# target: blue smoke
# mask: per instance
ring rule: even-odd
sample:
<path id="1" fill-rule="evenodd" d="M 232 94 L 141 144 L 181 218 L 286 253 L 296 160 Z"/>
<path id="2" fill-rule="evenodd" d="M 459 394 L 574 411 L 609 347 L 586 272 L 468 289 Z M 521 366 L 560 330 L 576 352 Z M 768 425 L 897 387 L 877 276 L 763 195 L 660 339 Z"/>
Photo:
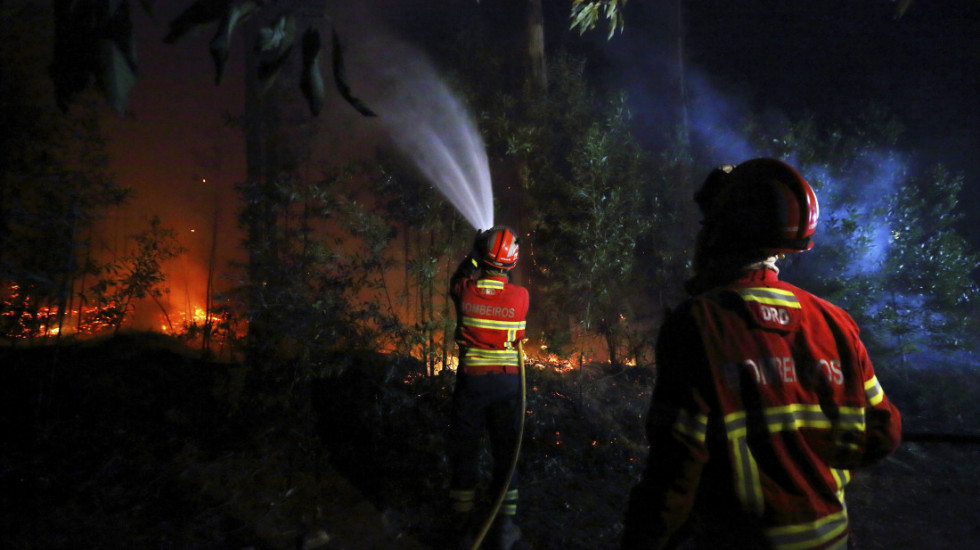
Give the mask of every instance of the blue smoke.
<path id="1" fill-rule="evenodd" d="M 758 115 L 746 101 L 719 93 L 704 74 L 694 74 L 689 78 L 690 102 L 690 132 L 696 158 L 707 159 L 707 166 L 736 163 L 752 158 L 767 156 L 781 159 L 795 166 L 814 188 L 820 204 L 820 220 L 813 250 L 782 264 L 788 279 L 813 292 L 832 294 L 828 298 L 858 315 L 865 334 L 883 347 L 905 355 L 906 350 L 935 351 L 935 342 L 954 340 L 954 336 L 938 333 L 936 327 L 944 327 L 948 312 L 936 310 L 927 288 L 901 287 L 893 276 L 907 266 L 894 260 L 909 251 L 895 249 L 896 239 L 920 228 L 906 227 L 900 212 L 902 199 L 913 189 L 912 160 L 908 154 L 857 136 L 828 135 L 818 141 L 851 139 L 849 148 L 834 144 L 828 153 L 825 147 L 816 152 L 794 150 L 792 127 L 787 118 L 775 112 Z M 977 354 L 969 353 L 954 359 L 958 364 L 978 365 Z M 896 319 L 907 324 L 896 329 Z"/>
<path id="2" fill-rule="evenodd" d="M 885 214 L 890 199 L 908 176 L 908 160 L 896 151 L 873 149 L 863 151 L 855 158 L 843 160 L 850 166 L 846 173 L 837 173 L 827 164 L 801 162 L 795 151 L 787 151 L 782 139 L 789 127 L 786 118 L 774 112 L 761 116 L 755 115 L 744 101 L 723 95 L 713 88 L 706 76 L 695 72 L 689 79 L 691 94 L 691 139 L 707 158 L 716 160 L 714 164 L 737 163 L 754 157 L 769 156 L 780 158 L 796 166 L 813 186 L 818 195 L 823 225 L 830 220 L 859 219 L 864 246 L 848 268 L 850 273 L 870 274 L 877 270 L 891 246 L 893 232 L 902 229 L 890 227 Z M 769 143 L 754 141 L 747 136 L 747 130 L 770 136 Z M 820 235 L 820 241 L 834 240 L 835 234 Z"/>
<path id="3" fill-rule="evenodd" d="M 706 156 L 720 160 L 716 164 L 732 164 L 748 159 L 761 156 L 761 152 L 752 145 L 744 134 L 745 122 L 750 115 L 748 106 L 733 98 L 723 96 L 712 87 L 705 76 L 693 71 L 688 80 L 691 92 L 690 101 L 690 117 L 691 139 L 699 148 L 704 149 Z"/>

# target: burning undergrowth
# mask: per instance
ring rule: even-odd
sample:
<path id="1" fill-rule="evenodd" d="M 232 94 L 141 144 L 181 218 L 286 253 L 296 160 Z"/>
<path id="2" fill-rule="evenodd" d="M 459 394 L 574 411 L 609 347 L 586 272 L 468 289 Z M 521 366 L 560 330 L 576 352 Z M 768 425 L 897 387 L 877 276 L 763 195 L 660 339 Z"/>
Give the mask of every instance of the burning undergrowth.
<path id="1" fill-rule="evenodd" d="M 450 370 L 430 377 L 421 361 L 370 352 L 339 354 L 325 359 L 334 375 L 255 391 L 245 366 L 202 361 L 189 350 L 161 336 L 148 334 L 53 348 L 0 351 L 4 380 L 0 421 L 4 439 L 0 484 L 3 515 L 0 544 L 6 548 L 126 547 L 193 548 L 446 548 L 448 544 L 448 466 L 444 453 L 454 375 Z M 597 363 L 566 373 L 536 362 L 527 369 L 527 421 L 523 449 L 519 523 L 536 550 L 616 548 L 627 492 L 640 473 L 647 450 L 641 427 L 653 382 L 653 371 L 645 366 L 613 371 Z M 949 532 L 961 541 L 979 537 L 947 511 L 956 509 L 956 498 L 970 500 L 980 487 L 980 453 L 973 447 L 906 444 L 892 460 L 856 477 L 849 501 L 864 550 L 915 535 L 930 549 L 928 534 L 895 529 L 895 517 L 920 517 L 922 508 L 938 510 L 928 525 L 951 525 Z M 975 404 L 952 410 L 941 403 L 968 403 L 955 392 L 976 387 L 976 371 L 958 370 L 939 386 L 917 372 L 882 374 L 883 384 L 920 430 L 928 413 L 928 427 L 959 429 L 978 417 Z M 484 479 L 489 478 L 489 454 L 482 458 Z"/>
<path id="2" fill-rule="evenodd" d="M 549 365 L 537 363 L 527 369 L 527 412 L 521 464 L 521 524 L 529 538 L 545 541 L 554 548 L 597 548 L 597 540 L 613 546 L 618 536 L 620 518 L 630 484 L 634 482 L 646 452 L 641 416 L 648 405 L 653 371 L 643 366 L 608 373 L 601 365 L 589 365 L 575 372 L 557 372 Z M 320 437 L 338 470 L 358 485 L 398 528 L 439 549 L 448 545 L 445 535 L 450 530 L 448 492 L 449 467 L 444 454 L 455 374 L 447 370 L 434 377 L 422 376 L 422 364 L 378 359 L 369 363 L 357 361 L 338 377 L 320 380 L 314 386 L 313 405 L 317 413 Z M 481 463 L 483 508 L 490 507 L 485 485 L 490 479 L 490 457 L 485 445 Z M 554 530 L 556 518 L 560 518 L 564 529 Z"/>

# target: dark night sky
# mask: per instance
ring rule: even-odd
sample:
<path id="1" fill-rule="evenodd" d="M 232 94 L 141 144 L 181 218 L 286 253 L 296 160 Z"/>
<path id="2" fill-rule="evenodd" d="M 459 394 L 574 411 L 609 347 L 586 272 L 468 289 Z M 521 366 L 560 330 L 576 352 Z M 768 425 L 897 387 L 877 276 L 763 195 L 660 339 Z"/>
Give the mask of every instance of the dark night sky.
<path id="1" fill-rule="evenodd" d="M 980 209 L 980 56 L 980 2 L 973 0 L 916 1 L 900 20 L 893 17 L 895 4 L 889 0 L 841 0 L 814 2 L 775 2 L 764 0 L 691 0 L 685 3 L 687 71 L 704 76 L 720 96 L 761 111 L 796 115 L 813 112 L 819 121 L 831 124 L 864 108 L 872 99 L 886 104 L 908 128 L 900 146 L 918 163 L 942 162 L 966 176 L 966 191 L 961 204 L 969 215 Z M 132 117 L 107 122 L 115 170 L 123 184 L 137 189 L 136 216 L 157 213 L 181 230 L 208 229 L 215 208 L 220 209 L 226 250 L 238 246 L 233 217 L 238 208 L 232 188 L 244 176 L 243 141 L 239 132 L 222 126 L 222 113 L 239 114 L 243 104 L 241 58 L 231 60 L 223 85 L 215 87 L 207 45 L 210 29 L 175 45 L 161 44 L 167 22 L 190 2 L 160 4 L 153 19 L 135 9 L 140 38 L 141 76 L 131 100 Z M 640 130 L 654 128 L 661 120 L 656 107 L 665 85 L 664 38 L 667 25 L 650 2 L 637 0 L 627 3 L 625 32 L 607 43 L 604 31 L 565 39 L 599 55 L 596 62 L 608 86 L 627 88 L 635 104 Z M 377 127 L 331 97 L 318 134 L 317 150 L 337 152 L 370 149 Z M 404 20 L 407 33 L 416 32 L 420 47 L 427 37 L 448 35 L 433 28 L 453 24 L 436 5 L 445 0 L 414 0 L 403 2 L 378 2 L 373 15 Z M 364 9 L 358 16 L 337 8 L 337 29 L 349 39 L 355 56 L 359 34 L 365 32 Z M 544 1 L 549 13 L 567 14 L 568 1 Z M 980 249 L 980 225 L 964 222 L 963 229 Z M 348 72 L 354 88 L 358 85 L 357 66 L 349 63 Z M 567 18 L 555 22 L 550 35 L 568 28 Z M 328 7 L 348 6 L 352 3 L 328 2 Z"/>

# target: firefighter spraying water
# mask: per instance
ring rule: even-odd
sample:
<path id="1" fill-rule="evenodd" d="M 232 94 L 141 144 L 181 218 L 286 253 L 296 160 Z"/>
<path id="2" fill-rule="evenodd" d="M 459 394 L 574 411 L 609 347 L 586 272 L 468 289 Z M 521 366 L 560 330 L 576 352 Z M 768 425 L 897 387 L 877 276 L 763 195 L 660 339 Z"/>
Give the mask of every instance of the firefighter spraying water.
<path id="1" fill-rule="evenodd" d="M 510 271 L 517 265 L 519 250 L 518 238 L 510 228 L 500 226 L 478 232 L 472 250 L 459 265 L 451 279 L 451 294 L 457 313 L 456 339 L 459 346 L 459 365 L 453 399 L 449 449 L 452 472 L 450 499 L 460 548 L 479 548 L 486 536 L 487 548 L 517 550 L 527 547 L 515 522 L 518 499 L 517 459 L 519 455 L 526 401 L 523 356 L 520 342 L 525 332 L 525 319 L 529 304 L 528 290 L 510 281 Z M 485 431 L 489 434 L 493 466 L 490 493 L 496 497 L 489 513 L 477 513 L 477 482 L 481 440 Z"/>
<path id="2" fill-rule="evenodd" d="M 461 102 L 450 92 L 422 56 L 415 56 L 398 65 L 398 74 L 388 87 L 389 95 L 378 105 L 393 143 L 478 232 L 472 248 L 449 281 L 457 317 L 456 339 L 459 346 L 459 364 L 453 398 L 448 450 L 452 471 L 450 497 L 455 535 L 461 549 L 491 548 L 509 550 L 528 548 L 514 520 L 517 510 L 517 470 L 526 404 L 526 392 L 522 346 L 529 295 L 526 289 L 511 282 L 510 273 L 518 261 L 518 237 L 509 227 L 495 226 L 490 172 L 485 147 L 477 128 Z M 488 511 L 478 505 L 477 487 L 481 439 L 488 432 L 494 468 L 488 497 L 492 502 Z"/>
<path id="3" fill-rule="evenodd" d="M 523 432 L 526 391 L 521 343 L 525 330 L 525 318 L 528 308 L 528 291 L 510 280 L 510 271 L 518 264 L 518 237 L 509 227 L 495 227 L 490 172 L 484 143 L 469 114 L 422 58 L 414 58 L 408 67 L 402 64 L 397 83 L 406 93 L 392 93 L 398 104 L 384 107 L 387 117 L 383 117 L 395 145 L 478 232 L 473 247 L 451 278 L 450 286 L 457 317 L 456 339 L 459 346 L 459 365 L 454 392 L 448 450 L 452 471 L 450 498 L 453 515 L 453 528 L 461 549 L 487 548 L 517 550 L 527 547 L 514 520 L 517 510 L 517 464 Z M 489 511 L 478 506 L 477 483 L 481 440 L 485 432 L 489 434 L 493 463 Z"/>

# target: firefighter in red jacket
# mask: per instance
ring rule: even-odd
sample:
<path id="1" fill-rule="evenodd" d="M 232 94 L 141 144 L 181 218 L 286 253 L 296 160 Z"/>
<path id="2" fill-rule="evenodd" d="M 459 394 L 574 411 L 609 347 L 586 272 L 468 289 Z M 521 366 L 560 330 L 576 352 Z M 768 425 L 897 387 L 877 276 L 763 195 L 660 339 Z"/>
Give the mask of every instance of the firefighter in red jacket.
<path id="1" fill-rule="evenodd" d="M 489 436 L 493 465 L 490 495 L 497 495 L 503 490 L 518 441 L 522 417 L 519 344 L 525 333 L 525 319 L 529 304 L 528 290 L 510 282 L 509 271 L 517 265 L 519 247 L 517 236 L 508 227 L 496 227 L 478 234 L 472 251 L 459 266 L 451 279 L 451 295 L 455 305 L 457 317 L 456 339 L 459 346 L 459 364 L 454 392 L 449 439 L 449 450 L 452 472 L 450 499 L 465 546 L 479 518 L 474 516 L 481 438 L 486 431 Z M 512 476 L 486 548 L 515 549 L 525 547 L 519 529 L 514 522 L 518 501 L 517 471 Z"/>
<path id="2" fill-rule="evenodd" d="M 773 159 L 756 159 L 712 171 L 695 198 L 704 217 L 695 258 L 695 276 L 687 285 L 692 297 L 668 315 L 659 333 L 657 345 L 657 378 L 646 426 L 651 451 L 641 481 L 632 489 L 624 521 L 623 549 L 700 548 L 805 550 L 846 548 L 849 530 L 843 492 L 852 470 L 872 464 L 893 452 L 900 443 L 901 417 L 881 388 L 854 321 L 843 309 L 778 279 L 776 262 L 783 254 L 810 250 L 818 216 L 818 200 L 809 185 L 792 166 Z"/>

